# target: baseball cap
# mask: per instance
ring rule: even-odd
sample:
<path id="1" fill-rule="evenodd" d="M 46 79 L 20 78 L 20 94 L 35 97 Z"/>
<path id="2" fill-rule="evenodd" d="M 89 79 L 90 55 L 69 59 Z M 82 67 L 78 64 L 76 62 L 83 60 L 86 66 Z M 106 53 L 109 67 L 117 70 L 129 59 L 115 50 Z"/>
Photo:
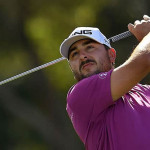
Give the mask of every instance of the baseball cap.
<path id="1" fill-rule="evenodd" d="M 68 54 L 70 46 L 74 43 L 82 39 L 88 38 L 96 41 L 99 43 L 103 44 L 109 47 L 110 49 L 111 47 L 109 40 L 102 34 L 98 28 L 90 27 L 79 27 L 77 28 L 70 34 L 68 38 L 64 40 L 60 46 L 60 52 L 62 56 L 68 59 Z"/>

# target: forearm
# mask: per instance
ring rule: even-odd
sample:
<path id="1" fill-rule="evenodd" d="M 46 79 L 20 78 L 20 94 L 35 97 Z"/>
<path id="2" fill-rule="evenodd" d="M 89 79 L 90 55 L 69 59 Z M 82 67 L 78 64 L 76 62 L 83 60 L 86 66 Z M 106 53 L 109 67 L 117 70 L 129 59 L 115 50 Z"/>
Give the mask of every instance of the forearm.
<path id="1" fill-rule="evenodd" d="M 141 67 L 141 70 L 148 72 L 150 71 L 150 33 L 148 33 L 142 40 L 135 49 L 126 63 L 135 62 L 137 66 L 137 67 Z"/>
<path id="2" fill-rule="evenodd" d="M 127 61 L 120 66 L 114 69 L 111 76 L 111 87 L 112 97 L 114 101 L 118 100 L 118 99 L 130 90 L 147 75 L 150 71 L 150 33 L 148 34 L 147 34 L 135 49 L 132 54 Z"/>
<path id="3" fill-rule="evenodd" d="M 114 69 L 111 75 L 111 94 L 114 101 L 118 100 L 119 98 L 125 94 L 130 90 L 147 75 L 150 71 L 150 27 L 150 17 L 146 17 L 146 19 L 144 15 L 144 20 L 138 21 L 140 20 L 135 21 L 134 24 L 131 24 L 131 22 L 128 26 L 129 31 L 135 36 L 140 43 L 138 45 L 135 49 L 132 54 L 127 61 L 120 66 Z"/>

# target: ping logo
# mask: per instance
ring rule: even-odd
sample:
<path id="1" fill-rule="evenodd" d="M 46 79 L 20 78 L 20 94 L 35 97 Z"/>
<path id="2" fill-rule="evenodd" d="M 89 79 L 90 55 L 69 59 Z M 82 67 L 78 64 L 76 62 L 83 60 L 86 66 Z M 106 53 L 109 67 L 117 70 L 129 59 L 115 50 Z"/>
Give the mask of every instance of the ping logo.
<path id="1" fill-rule="evenodd" d="M 80 30 L 79 32 L 75 32 L 71 35 L 73 36 L 79 34 L 90 34 L 91 35 L 92 34 L 92 30 Z"/>

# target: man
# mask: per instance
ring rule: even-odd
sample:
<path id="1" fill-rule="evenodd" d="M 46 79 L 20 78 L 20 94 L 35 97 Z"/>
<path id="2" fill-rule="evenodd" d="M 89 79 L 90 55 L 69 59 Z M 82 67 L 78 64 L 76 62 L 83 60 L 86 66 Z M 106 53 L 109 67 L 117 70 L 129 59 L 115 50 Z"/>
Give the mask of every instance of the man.
<path id="1" fill-rule="evenodd" d="M 86 150 L 150 150 L 150 86 L 138 84 L 150 71 L 150 17 L 144 15 L 143 20 L 139 21 L 135 21 L 134 25 L 129 23 L 128 28 L 131 31 L 140 42 L 126 62 L 115 69 L 114 66 L 116 55 L 115 51 L 111 46 L 109 42 L 103 34 L 96 28 L 81 27 L 74 30 L 70 35 L 61 45 L 60 50 L 62 55 L 67 58 L 71 69 L 78 83 L 69 90 L 67 98 L 67 111 L 71 120 L 75 130 L 85 146 Z"/>

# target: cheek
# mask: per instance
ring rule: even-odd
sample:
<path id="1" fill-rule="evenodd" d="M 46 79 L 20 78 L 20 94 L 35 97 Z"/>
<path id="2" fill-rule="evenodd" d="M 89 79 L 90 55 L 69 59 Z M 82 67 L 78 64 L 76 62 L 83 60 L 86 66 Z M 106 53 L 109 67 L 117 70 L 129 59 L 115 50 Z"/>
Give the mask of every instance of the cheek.
<path id="1" fill-rule="evenodd" d="M 78 62 L 72 62 L 70 63 L 69 64 L 69 65 L 72 71 L 78 71 L 79 69 L 78 70 L 79 67 Z"/>
<path id="2" fill-rule="evenodd" d="M 104 55 L 101 57 L 100 57 L 96 60 L 98 64 L 98 65 L 105 66 L 109 65 L 111 63 L 110 60 L 109 56 L 106 54 Z"/>

